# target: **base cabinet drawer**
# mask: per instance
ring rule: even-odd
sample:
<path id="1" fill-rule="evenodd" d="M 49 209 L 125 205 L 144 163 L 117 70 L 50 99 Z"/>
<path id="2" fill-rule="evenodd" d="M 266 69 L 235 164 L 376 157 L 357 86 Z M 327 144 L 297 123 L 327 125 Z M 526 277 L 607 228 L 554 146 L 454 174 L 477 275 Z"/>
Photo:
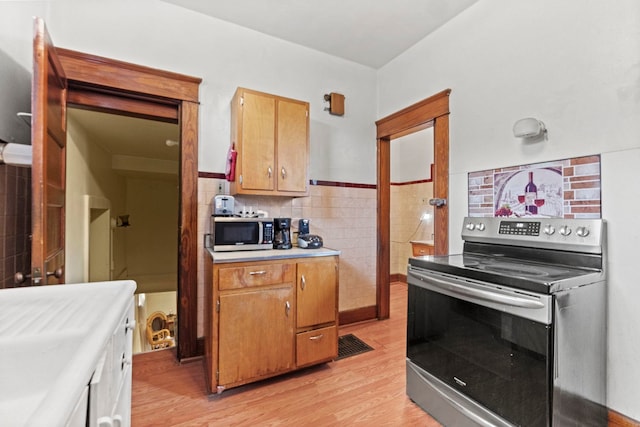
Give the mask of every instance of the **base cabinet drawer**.
<path id="1" fill-rule="evenodd" d="M 432 244 L 428 244 L 418 243 L 412 242 L 412 250 L 413 256 L 417 256 L 434 255 L 434 247 Z"/>
<path id="2" fill-rule="evenodd" d="M 325 328 L 317 329 L 297 334 L 296 339 L 296 365 L 299 367 L 325 360 L 334 359 L 337 355 L 337 344 L 338 340 L 337 335 L 337 326 L 331 326 Z"/>

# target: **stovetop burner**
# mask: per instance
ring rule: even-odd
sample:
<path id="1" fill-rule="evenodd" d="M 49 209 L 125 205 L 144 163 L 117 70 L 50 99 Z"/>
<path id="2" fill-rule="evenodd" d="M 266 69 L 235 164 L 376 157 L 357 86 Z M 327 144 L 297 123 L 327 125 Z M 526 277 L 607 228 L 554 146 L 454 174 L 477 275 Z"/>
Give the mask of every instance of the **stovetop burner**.
<path id="1" fill-rule="evenodd" d="M 502 265 L 492 265 L 480 264 L 475 267 L 482 270 L 495 272 L 501 274 L 510 274 L 519 276 L 538 277 L 544 277 L 549 276 L 549 272 L 539 270 L 531 266 L 519 265 L 510 265 L 506 264 Z"/>
<path id="2" fill-rule="evenodd" d="M 532 219 L 522 226 L 520 221 L 506 220 L 498 218 L 467 218 L 464 223 L 462 236 L 465 241 L 463 253 L 445 256 L 430 256 L 409 258 L 410 266 L 481 281 L 547 294 L 599 280 L 603 278 L 601 236 L 603 228 L 601 220 L 551 219 L 540 220 L 536 227 L 531 227 Z M 529 234 L 523 233 L 522 229 L 535 230 Z"/>

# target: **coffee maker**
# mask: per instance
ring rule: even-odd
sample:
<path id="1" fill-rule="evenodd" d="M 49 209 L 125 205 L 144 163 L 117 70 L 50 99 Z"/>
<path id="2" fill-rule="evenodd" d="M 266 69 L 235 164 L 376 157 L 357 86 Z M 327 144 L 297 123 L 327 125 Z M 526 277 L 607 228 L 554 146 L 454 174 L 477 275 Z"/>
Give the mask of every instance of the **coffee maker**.
<path id="1" fill-rule="evenodd" d="M 273 249 L 291 249 L 292 245 L 290 232 L 291 226 L 291 218 L 273 218 L 274 226 L 274 232 Z"/>

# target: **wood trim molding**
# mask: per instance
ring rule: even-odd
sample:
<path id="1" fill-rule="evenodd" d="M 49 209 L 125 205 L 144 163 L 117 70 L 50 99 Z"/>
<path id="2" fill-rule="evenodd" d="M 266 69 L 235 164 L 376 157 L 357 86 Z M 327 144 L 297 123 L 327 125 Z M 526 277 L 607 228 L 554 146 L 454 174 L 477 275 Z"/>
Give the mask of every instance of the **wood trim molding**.
<path id="1" fill-rule="evenodd" d="M 356 309 L 339 312 L 339 325 L 342 326 L 346 325 L 365 321 L 376 320 L 377 316 L 377 310 L 376 306 L 369 306 Z"/>
<path id="2" fill-rule="evenodd" d="M 176 104 L 169 104 L 165 105 L 153 100 L 147 100 L 131 98 L 126 98 L 121 95 L 97 91 L 81 87 L 77 87 L 68 94 L 67 103 L 88 110 L 120 114 L 126 116 L 153 120 L 157 120 L 170 123 L 178 123 L 178 109 Z"/>
<path id="3" fill-rule="evenodd" d="M 405 274 L 391 274 L 390 277 L 390 281 L 391 283 L 398 282 L 407 283 L 407 275 Z"/>
<path id="4" fill-rule="evenodd" d="M 154 96 L 193 102 L 198 102 L 199 86 L 202 79 L 125 62 L 61 48 L 56 48 L 68 79 L 77 81 L 89 86 L 116 88 L 122 91 L 128 91 L 132 93 L 142 93 Z"/>
<path id="5" fill-rule="evenodd" d="M 449 114 L 449 96 L 452 89 L 447 89 L 432 96 L 376 121 L 378 139 L 385 138 L 393 139 L 430 127 L 429 124 L 434 119 Z"/>
<path id="6" fill-rule="evenodd" d="M 389 283 L 390 273 L 390 144 L 392 139 L 434 126 L 434 170 L 432 177 L 434 184 L 434 198 L 448 199 L 449 160 L 449 96 L 452 89 L 447 89 L 388 116 L 376 121 L 377 137 L 377 254 L 376 277 L 376 302 L 378 309 L 378 319 L 385 319 L 389 317 L 390 295 Z M 448 205 L 435 209 L 434 221 L 435 233 L 435 254 L 448 254 Z"/>
<path id="7" fill-rule="evenodd" d="M 201 79 L 65 49 L 58 47 L 57 51 L 69 82 L 69 99 L 83 108 L 105 111 L 116 111 L 120 114 L 143 115 L 156 120 L 179 123 L 181 137 L 180 152 L 180 183 L 178 253 L 178 296 L 177 307 L 178 321 L 177 358 L 181 360 L 197 356 L 202 347 L 198 345 L 197 332 L 197 233 L 198 133 L 199 86 Z"/>
<path id="8" fill-rule="evenodd" d="M 640 422 L 632 419 L 621 414 L 615 411 L 610 409 L 608 413 L 608 427 L 640 427 Z"/>
<path id="9" fill-rule="evenodd" d="M 180 359 L 197 355 L 197 319 L 198 315 L 197 304 L 198 261 L 197 250 L 198 237 L 197 232 L 198 204 L 197 196 L 198 180 L 198 104 L 194 102 L 183 101 L 180 109 L 181 141 L 180 169 L 179 236 L 178 261 L 179 265 L 178 286 L 178 329 L 180 336 L 188 338 L 183 340 L 178 339 L 178 355 Z"/>

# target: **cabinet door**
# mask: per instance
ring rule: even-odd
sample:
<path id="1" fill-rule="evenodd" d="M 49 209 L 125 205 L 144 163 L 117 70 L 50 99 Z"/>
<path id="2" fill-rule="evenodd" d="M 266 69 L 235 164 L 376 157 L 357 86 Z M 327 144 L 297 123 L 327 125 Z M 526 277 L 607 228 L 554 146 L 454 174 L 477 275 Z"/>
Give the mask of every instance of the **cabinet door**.
<path id="1" fill-rule="evenodd" d="M 413 256 L 417 256 L 432 255 L 434 254 L 434 246 L 429 244 L 415 243 L 416 242 L 412 243 L 412 250 Z"/>
<path id="2" fill-rule="evenodd" d="M 308 182 L 307 174 L 308 164 L 308 103 L 279 99 L 277 113 L 277 157 L 278 161 L 277 182 L 277 191 L 282 192 L 299 192 L 303 193 L 307 192 Z"/>
<path id="3" fill-rule="evenodd" d="M 293 314 L 295 310 L 292 286 L 220 295 L 219 327 L 219 386 L 236 383 L 292 369 L 294 357 L 294 323 Z"/>
<path id="4" fill-rule="evenodd" d="M 246 91 L 242 95 L 243 99 L 242 112 L 241 142 L 237 147 L 239 152 L 240 184 L 243 190 L 267 190 L 271 191 L 275 189 L 275 115 L 276 102 L 274 96 Z"/>
<path id="5" fill-rule="evenodd" d="M 325 260 L 317 261 L 299 262 L 297 276 L 297 327 L 299 328 L 327 323 L 336 321 L 337 301 L 337 261 L 333 258 Z"/>

